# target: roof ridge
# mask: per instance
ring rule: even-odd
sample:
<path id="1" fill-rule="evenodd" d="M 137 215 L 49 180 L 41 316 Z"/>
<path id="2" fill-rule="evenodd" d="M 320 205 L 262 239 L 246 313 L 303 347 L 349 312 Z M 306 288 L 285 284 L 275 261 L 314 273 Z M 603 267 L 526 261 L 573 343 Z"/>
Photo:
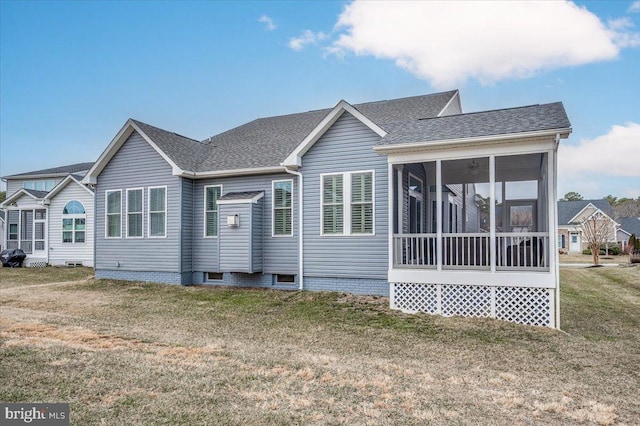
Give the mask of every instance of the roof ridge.
<path id="1" fill-rule="evenodd" d="M 436 96 L 442 95 L 448 93 L 454 93 L 460 91 L 457 89 L 452 89 L 454 90 L 442 91 L 443 92 L 430 93 L 422 95 L 418 95 L 403 97 L 373 101 L 363 102 L 356 104 L 351 104 L 355 107 L 356 106 L 368 105 L 378 103 L 396 101 L 413 99 L 420 98 Z"/>
<path id="2" fill-rule="evenodd" d="M 434 117 L 428 117 L 417 119 L 422 121 L 427 120 L 447 118 L 461 116 L 465 116 L 495 112 L 511 110 L 510 111 L 521 109 L 550 105 L 557 104 L 561 104 L 561 102 L 557 102 L 553 102 L 541 104 L 540 103 L 514 107 L 501 108 L 495 109 L 470 112 Z"/>

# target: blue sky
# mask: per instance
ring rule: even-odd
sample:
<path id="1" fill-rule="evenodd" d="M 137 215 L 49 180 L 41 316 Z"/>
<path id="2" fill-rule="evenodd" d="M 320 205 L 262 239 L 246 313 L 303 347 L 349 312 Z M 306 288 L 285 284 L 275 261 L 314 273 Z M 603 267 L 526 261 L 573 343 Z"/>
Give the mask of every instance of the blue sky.
<path id="1" fill-rule="evenodd" d="M 367 2 L 25 2 L 0 1 L 0 176 L 96 159 L 129 117 L 200 140 L 259 117 L 331 107 L 341 99 L 354 103 L 423 94 L 459 88 L 465 112 L 559 101 L 564 103 L 574 131 L 560 151 L 559 195 L 576 190 L 588 198 L 640 196 L 640 61 L 640 1 L 566 2 L 519 3 L 499 2 L 450 3 L 422 2 L 397 3 Z"/>

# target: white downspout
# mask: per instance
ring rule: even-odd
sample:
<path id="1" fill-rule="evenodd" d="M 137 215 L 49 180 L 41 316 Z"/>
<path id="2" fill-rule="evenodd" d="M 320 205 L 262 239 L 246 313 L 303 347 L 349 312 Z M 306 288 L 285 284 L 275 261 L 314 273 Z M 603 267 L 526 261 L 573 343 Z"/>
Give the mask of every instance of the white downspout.
<path id="1" fill-rule="evenodd" d="M 292 170 L 285 166 L 285 172 L 294 175 L 298 177 L 298 192 L 299 216 L 298 221 L 299 229 L 298 233 L 299 247 L 299 290 L 303 290 L 304 273 L 303 264 L 303 196 L 303 176 L 300 172 Z"/>

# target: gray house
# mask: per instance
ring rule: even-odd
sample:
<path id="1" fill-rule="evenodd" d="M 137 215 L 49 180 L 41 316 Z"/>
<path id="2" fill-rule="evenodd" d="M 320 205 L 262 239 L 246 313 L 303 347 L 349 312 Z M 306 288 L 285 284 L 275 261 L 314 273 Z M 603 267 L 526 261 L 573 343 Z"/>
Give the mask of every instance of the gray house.
<path id="1" fill-rule="evenodd" d="M 6 216 L 6 222 L 0 242 L 3 247 L 23 250 L 27 256 L 25 266 L 42 267 L 49 265 L 76 265 L 93 266 L 94 204 L 94 194 L 92 189 L 80 182 L 94 163 L 79 163 L 1 177 L 7 186 L 7 199 L 0 204 L 0 209 Z"/>
<path id="2" fill-rule="evenodd" d="M 569 135 L 571 127 L 561 103 L 463 114 L 458 91 L 352 105 L 342 100 L 334 108 L 258 119 L 200 142 L 132 119 L 127 121 L 82 181 L 96 186 L 95 266 L 96 277 L 184 284 L 235 285 L 283 289 L 328 290 L 390 296 L 392 308 L 450 315 L 484 316 L 555 327 L 557 323 L 556 153 L 559 140 Z"/>

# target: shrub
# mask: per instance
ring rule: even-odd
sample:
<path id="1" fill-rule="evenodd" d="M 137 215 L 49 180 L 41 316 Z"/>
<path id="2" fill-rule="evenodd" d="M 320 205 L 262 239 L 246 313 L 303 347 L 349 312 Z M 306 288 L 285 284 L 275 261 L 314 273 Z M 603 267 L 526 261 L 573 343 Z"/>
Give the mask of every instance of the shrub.
<path id="1" fill-rule="evenodd" d="M 582 254 L 585 255 L 590 255 L 592 254 L 591 250 L 587 248 L 587 249 L 582 250 Z"/>

